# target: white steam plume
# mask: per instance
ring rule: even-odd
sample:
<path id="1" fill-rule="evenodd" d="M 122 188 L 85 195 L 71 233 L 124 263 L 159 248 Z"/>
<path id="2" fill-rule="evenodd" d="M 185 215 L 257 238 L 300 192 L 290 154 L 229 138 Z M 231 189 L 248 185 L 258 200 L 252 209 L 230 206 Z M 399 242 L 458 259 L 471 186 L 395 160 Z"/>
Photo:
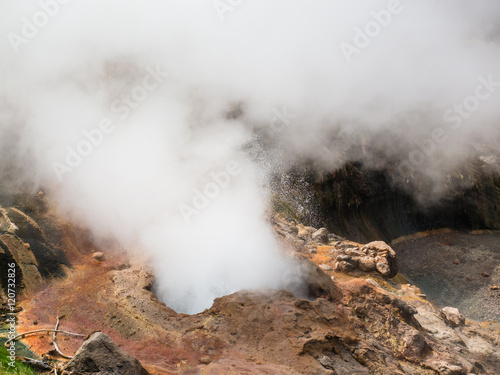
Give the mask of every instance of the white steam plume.
<path id="1" fill-rule="evenodd" d="M 210 305 L 213 298 L 242 288 L 283 287 L 282 274 L 288 265 L 280 255 L 272 235 L 264 221 L 266 173 L 243 152 L 257 126 L 279 141 L 281 149 L 269 163 L 275 169 L 291 158 L 313 157 L 327 167 L 339 166 L 348 156 L 379 167 L 391 159 L 402 174 L 422 173 L 440 186 L 439 176 L 457 166 L 464 159 L 471 141 L 499 143 L 500 88 L 499 39 L 500 2 L 492 0 L 348 1 L 224 1 L 53 0 L 3 2 L 0 6 L 0 146 L 2 182 L 45 187 L 64 209 L 83 220 L 97 236 L 114 237 L 126 247 L 144 247 L 155 261 L 160 293 L 173 308 L 194 313 Z"/>

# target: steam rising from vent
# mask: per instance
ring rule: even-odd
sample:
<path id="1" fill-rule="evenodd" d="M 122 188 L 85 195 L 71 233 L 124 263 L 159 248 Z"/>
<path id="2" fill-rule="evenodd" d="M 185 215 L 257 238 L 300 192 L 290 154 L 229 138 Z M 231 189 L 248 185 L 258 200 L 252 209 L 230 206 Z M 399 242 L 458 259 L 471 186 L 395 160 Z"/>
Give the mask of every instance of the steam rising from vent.
<path id="1" fill-rule="evenodd" d="M 420 196 L 439 196 L 443 176 L 465 160 L 472 142 L 484 142 L 498 148 L 500 100 L 500 2 L 492 0 L 466 1 L 307 1 L 283 0 L 233 3 L 198 1 L 150 1 L 147 5 L 137 0 L 82 1 L 44 0 L 2 3 L 0 7 L 0 73 L 0 118 L 1 176 L 3 185 L 44 187 L 64 210 L 86 223 L 97 237 L 114 237 L 127 248 L 144 249 L 152 259 L 158 276 L 159 293 L 174 309 L 193 313 L 209 306 L 214 298 L 243 288 L 286 287 L 282 275 L 289 266 L 280 253 L 264 216 L 269 175 L 285 172 L 290 162 L 312 157 L 320 167 L 333 168 L 353 158 L 375 167 L 390 167 L 405 180 L 417 175 L 429 182 L 429 192 L 420 192 Z M 257 150 L 255 134 L 263 134 L 268 148 L 264 158 Z"/>

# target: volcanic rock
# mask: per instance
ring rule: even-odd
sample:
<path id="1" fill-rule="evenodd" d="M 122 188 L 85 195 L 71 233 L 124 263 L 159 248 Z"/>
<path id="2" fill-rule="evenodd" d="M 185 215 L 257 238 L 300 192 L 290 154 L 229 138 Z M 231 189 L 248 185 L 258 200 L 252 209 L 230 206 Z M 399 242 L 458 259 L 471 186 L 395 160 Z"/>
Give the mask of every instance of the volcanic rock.
<path id="1" fill-rule="evenodd" d="M 328 264 L 320 264 L 319 266 L 322 270 L 326 271 L 330 271 L 333 270 L 333 267 Z"/>
<path id="2" fill-rule="evenodd" d="M 106 255 L 104 253 L 100 252 L 94 252 L 92 255 L 92 257 L 94 260 L 99 261 L 101 262 L 106 260 Z"/>
<path id="3" fill-rule="evenodd" d="M 364 257 L 365 255 L 365 253 L 355 248 L 349 248 L 345 250 L 345 254 L 346 254 L 353 257 Z"/>
<path id="4" fill-rule="evenodd" d="M 374 258 L 368 257 L 363 257 L 358 260 L 358 266 L 361 271 L 366 272 L 370 272 L 375 270 L 376 268 L 376 262 Z"/>
<path id="5" fill-rule="evenodd" d="M 343 238 L 335 234 L 331 233 L 330 234 L 329 232 L 328 237 L 329 242 L 336 241 L 340 241 L 344 240 Z"/>
<path id="6" fill-rule="evenodd" d="M 72 359 L 66 364 L 63 375 L 144 375 L 149 375 L 148 371 L 144 369 L 138 360 L 128 355 L 124 352 L 112 341 L 110 337 L 101 332 L 96 332 L 87 340 L 83 344 Z"/>
<path id="7" fill-rule="evenodd" d="M 335 270 L 342 272 L 350 272 L 354 270 L 354 266 L 352 263 L 345 261 L 339 261 L 341 262 L 337 262 L 336 265 Z"/>
<path id="8" fill-rule="evenodd" d="M 336 259 L 335 269 L 340 272 L 350 273 L 354 271 L 368 273 L 375 272 L 385 277 L 394 277 L 398 273 L 397 260 L 395 251 L 384 242 L 378 241 L 359 247 L 354 247 L 356 245 L 339 242 L 335 243 L 335 248 L 329 251 L 330 255 Z"/>
<path id="9" fill-rule="evenodd" d="M 363 246 L 361 249 L 363 252 L 374 253 L 376 254 L 376 258 L 378 258 L 378 263 L 381 263 L 385 266 L 377 266 L 377 270 L 383 275 L 391 278 L 396 276 L 398 272 L 398 265 L 396 253 L 389 245 L 382 241 L 374 241 Z"/>
<path id="10" fill-rule="evenodd" d="M 352 257 L 349 255 L 345 254 L 341 254 L 336 257 L 337 261 L 341 262 L 343 261 L 348 262 L 352 262 Z"/>
<path id="11" fill-rule="evenodd" d="M 318 243 L 324 244 L 329 243 L 329 234 L 326 228 L 317 229 L 299 224 L 294 227 L 298 230 L 298 235 L 294 235 L 293 231 L 286 229 L 293 226 L 292 222 L 288 222 L 278 215 L 275 215 L 272 220 L 275 231 L 298 251 L 305 253 L 312 259 L 316 258 L 318 264 L 322 264 L 321 268 L 327 271 L 335 270 L 333 271 L 359 275 L 366 273 L 371 273 L 391 278 L 396 276 L 398 272 L 398 267 L 396 253 L 389 245 L 382 241 L 376 241 L 363 245 L 354 242 L 343 240 L 339 240 L 332 246 L 318 246 Z M 325 254 L 326 258 L 322 255 L 318 257 L 313 254 L 318 254 L 318 250 Z"/>
<path id="12" fill-rule="evenodd" d="M 442 310 L 445 316 L 446 322 L 452 327 L 456 327 L 461 326 L 465 324 L 465 320 L 464 316 L 460 313 L 458 309 L 451 307 L 446 307 L 442 309 Z"/>
<path id="13" fill-rule="evenodd" d="M 388 265 L 381 262 L 377 262 L 379 263 L 376 263 L 376 268 L 378 272 L 384 276 L 389 276 L 391 272 L 391 270 Z"/>
<path id="14" fill-rule="evenodd" d="M 384 253 L 389 255 L 392 257 L 396 257 L 396 253 L 395 252 L 389 245 L 382 241 L 373 241 L 363 246 L 362 249 L 374 250 L 378 253 Z"/>
<path id="15" fill-rule="evenodd" d="M 301 224 L 298 224 L 296 227 L 298 231 L 297 237 L 302 239 L 305 240 L 310 240 L 313 233 L 314 233 L 318 230 L 316 228 L 308 226 L 305 226 Z"/>
<path id="16" fill-rule="evenodd" d="M 321 228 L 313 233 L 312 236 L 313 241 L 319 242 L 320 243 L 325 244 L 329 242 L 328 231 L 326 228 Z"/>

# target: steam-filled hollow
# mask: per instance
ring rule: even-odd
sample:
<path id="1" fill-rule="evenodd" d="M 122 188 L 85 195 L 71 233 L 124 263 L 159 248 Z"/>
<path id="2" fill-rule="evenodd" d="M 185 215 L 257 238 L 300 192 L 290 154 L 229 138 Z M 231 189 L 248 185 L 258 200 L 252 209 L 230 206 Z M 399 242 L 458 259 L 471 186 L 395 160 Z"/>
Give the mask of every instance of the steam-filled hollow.
<path id="1" fill-rule="evenodd" d="M 498 208 L 493 205 L 473 209 L 474 204 L 497 194 L 498 179 L 488 180 L 487 191 L 474 190 L 478 180 L 486 181 L 492 173 L 498 173 L 500 64 L 499 2 L 483 0 L 478 7 L 466 1 L 404 1 L 394 6 L 381 1 L 331 2 L 280 1 L 243 3 L 228 13 L 201 1 L 180 2 L 155 0 L 147 6 L 136 0 L 102 2 L 92 0 L 76 3 L 57 2 L 42 28 L 38 18 L 44 10 L 34 1 L 0 4 L 0 29 L 5 36 L 0 43 L 2 82 L 0 89 L 0 175 L 5 189 L 45 190 L 64 215 L 85 224 L 97 241 L 111 238 L 135 255 L 143 252 L 155 271 L 157 295 L 176 311 L 198 312 L 210 306 L 215 298 L 244 289 L 287 288 L 290 261 L 270 228 L 269 209 L 276 209 L 290 220 L 303 221 L 358 240 L 391 239 L 417 231 L 439 227 L 498 228 Z"/>

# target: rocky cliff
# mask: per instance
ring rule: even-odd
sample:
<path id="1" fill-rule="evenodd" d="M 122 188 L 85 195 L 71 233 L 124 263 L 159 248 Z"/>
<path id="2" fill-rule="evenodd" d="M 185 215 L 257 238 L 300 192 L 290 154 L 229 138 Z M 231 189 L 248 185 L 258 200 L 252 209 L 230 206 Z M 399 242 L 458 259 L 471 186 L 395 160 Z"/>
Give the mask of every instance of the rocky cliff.
<path id="1" fill-rule="evenodd" d="M 104 332 L 126 353 L 139 359 L 150 374 L 448 374 L 500 374 L 500 324 L 482 323 L 467 319 L 458 310 L 451 308 L 442 309 L 430 303 L 419 288 L 408 283 L 398 272 L 397 253 L 383 241 L 362 244 L 345 239 L 320 228 L 311 228 L 273 214 L 271 224 L 288 255 L 302 267 L 304 294 L 298 297 L 284 290 L 243 291 L 216 299 L 212 307 L 197 315 L 178 314 L 156 298 L 154 291 L 154 276 L 145 262 L 135 258 L 130 259 L 111 248 L 102 249 L 92 244 L 85 232 L 59 219 L 46 203 L 31 212 L 20 204 L 3 206 L 2 256 L 15 261 L 23 276 L 19 286 L 22 296 L 19 332 L 43 328 L 54 329 L 56 316 L 64 316 L 61 329 L 86 335 L 96 331 Z M 23 339 L 33 350 L 69 373 L 82 364 L 69 365 L 54 351 L 53 340 L 42 334 Z M 83 343 L 82 339 L 61 336 L 58 340 L 59 347 L 65 354 L 74 355 Z M 89 355 L 84 346 L 79 355 L 84 358 Z M 43 199 L 38 195 L 31 203 Z"/>
<path id="2" fill-rule="evenodd" d="M 274 197 L 274 208 L 290 219 L 300 220 L 317 225 L 325 225 L 332 231 L 347 238 L 361 242 L 366 242 L 380 239 L 389 242 L 396 238 L 414 233 L 442 228 L 461 230 L 500 229 L 500 176 L 497 165 L 498 157 L 483 152 L 469 161 L 465 166 L 447 175 L 441 176 L 442 182 L 438 192 L 432 193 L 436 186 L 430 186 L 431 182 L 417 176 L 402 176 L 397 174 L 397 164 L 386 163 L 384 168 L 374 169 L 359 163 L 348 163 L 336 170 L 321 172 L 311 172 L 314 168 L 301 166 L 291 170 L 288 175 L 275 182 L 278 192 Z"/>

